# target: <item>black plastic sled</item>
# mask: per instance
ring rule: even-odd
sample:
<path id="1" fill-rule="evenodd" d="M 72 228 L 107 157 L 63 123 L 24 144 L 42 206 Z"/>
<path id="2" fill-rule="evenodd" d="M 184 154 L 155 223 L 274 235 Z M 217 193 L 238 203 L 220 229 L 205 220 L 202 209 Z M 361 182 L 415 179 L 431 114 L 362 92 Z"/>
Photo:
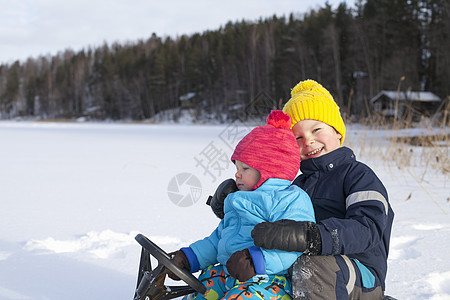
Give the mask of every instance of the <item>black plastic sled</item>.
<path id="1" fill-rule="evenodd" d="M 206 292 L 206 288 L 198 279 L 188 272 L 177 267 L 171 260 L 170 256 L 163 250 L 142 234 L 138 234 L 135 238 L 138 243 L 142 246 L 136 291 L 133 300 L 162 300 L 171 299 L 197 292 L 203 294 Z M 187 284 L 183 286 L 168 286 L 164 284 L 167 273 L 167 268 Z M 151 261 L 151 255 L 158 261 L 158 266 L 152 270 Z M 397 299 L 386 295 L 382 300 L 395 300 Z"/>
<path id="2" fill-rule="evenodd" d="M 142 234 L 138 234 L 135 238 L 138 243 L 142 246 L 138 275 L 137 286 L 133 300 L 164 300 L 178 297 L 197 292 L 203 294 L 206 292 L 206 288 L 198 279 L 188 272 L 177 267 L 171 260 L 169 255 L 150 240 Z M 167 273 L 167 269 L 171 271 L 188 285 L 183 286 L 166 286 L 164 283 Z M 158 261 L 158 265 L 153 270 L 151 264 L 151 255 Z"/>

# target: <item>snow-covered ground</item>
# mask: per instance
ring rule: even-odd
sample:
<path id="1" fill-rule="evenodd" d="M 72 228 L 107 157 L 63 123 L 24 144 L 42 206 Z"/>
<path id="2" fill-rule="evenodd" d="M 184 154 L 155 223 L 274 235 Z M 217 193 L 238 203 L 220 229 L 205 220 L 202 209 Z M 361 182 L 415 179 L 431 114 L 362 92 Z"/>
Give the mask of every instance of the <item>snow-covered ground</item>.
<path id="1" fill-rule="evenodd" d="M 234 168 L 228 159 L 235 144 L 250 128 L 241 123 L 220 126 L 124 124 L 14 122 L 0 122 L 0 299 L 132 299 L 136 283 L 140 246 L 134 239 L 136 233 L 143 233 L 167 251 L 175 250 L 209 234 L 219 221 L 204 202 L 221 181 L 234 175 Z M 385 138 L 390 132 L 364 130 L 358 126 L 349 126 L 346 144 L 353 148 L 359 159 L 371 166 L 386 185 L 392 206 L 396 214 L 391 243 L 387 284 L 387 293 L 400 299 L 450 299 L 450 261 L 448 254 L 450 247 L 450 189 L 449 176 L 422 162 L 416 157 L 423 155 L 420 148 L 414 148 L 406 166 L 399 168 L 392 162 L 399 153 L 390 150 Z M 442 148 L 448 160 L 448 145 Z"/>

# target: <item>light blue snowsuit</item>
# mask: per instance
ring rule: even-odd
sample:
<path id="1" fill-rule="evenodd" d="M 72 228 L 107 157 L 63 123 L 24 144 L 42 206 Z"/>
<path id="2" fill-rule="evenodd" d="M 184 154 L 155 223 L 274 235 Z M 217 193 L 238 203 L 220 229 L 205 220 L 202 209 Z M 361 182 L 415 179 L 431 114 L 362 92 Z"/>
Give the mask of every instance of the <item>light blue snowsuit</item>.
<path id="1" fill-rule="evenodd" d="M 190 263 L 192 273 L 201 269 L 205 271 L 209 266 L 220 263 L 223 267 L 234 252 L 248 248 L 253 261 L 257 276 L 264 275 L 286 275 L 288 269 L 302 253 L 298 252 L 289 252 L 278 250 L 266 250 L 254 246 L 251 231 L 256 224 L 265 221 L 275 221 L 283 219 L 289 219 L 299 221 L 315 221 L 314 213 L 311 201 L 307 193 L 287 180 L 282 179 L 270 178 L 254 191 L 238 191 L 227 196 L 224 205 L 224 218 L 210 236 L 196 242 L 186 248 L 182 248 Z M 229 274 L 224 267 L 227 276 Z"/>

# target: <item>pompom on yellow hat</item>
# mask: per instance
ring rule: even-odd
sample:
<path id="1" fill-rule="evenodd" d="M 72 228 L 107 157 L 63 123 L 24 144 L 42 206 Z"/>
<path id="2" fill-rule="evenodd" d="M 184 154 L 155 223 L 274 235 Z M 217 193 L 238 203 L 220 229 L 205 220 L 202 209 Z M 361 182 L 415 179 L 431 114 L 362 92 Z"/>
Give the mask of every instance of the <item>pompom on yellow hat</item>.
<path id="1" fill-rule="evenodd" d="M 345 126 L 338 106 L 329 92 L 320 84 L 313 80 L 308 79 L 300 82 L 291 90 L 291 99 L 284 105 L 283 112 L 289 115 L 292 121 L 291 129 L 298 122 L 302 120 L 309 119 L 317 120 L 325 123 L 331 126 L 342 135 L 340 142 L 342 147 L 345 136 Z"/>

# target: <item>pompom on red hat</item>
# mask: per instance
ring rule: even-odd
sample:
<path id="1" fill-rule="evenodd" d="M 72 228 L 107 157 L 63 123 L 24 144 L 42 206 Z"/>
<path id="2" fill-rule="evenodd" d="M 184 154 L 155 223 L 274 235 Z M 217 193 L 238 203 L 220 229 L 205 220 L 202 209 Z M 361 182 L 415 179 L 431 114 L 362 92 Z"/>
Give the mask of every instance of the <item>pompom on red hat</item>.
<path id="1" fill-rule="evenodd" d="M 261 177 L 257 184 L 253 187 L 253 190 L 262 185 L 267 179 L 272 178 L 287 179 L 285 180 L 294 181 L 300 167 L 300 151 L 296 140 L 291 129 L 291 118 L 280 110 L 273 110 L 267 118 L 267 125 L 256 127 L 239 142 L 231 158 L 232 161 L 238 160 L 261 172 Z"/>

